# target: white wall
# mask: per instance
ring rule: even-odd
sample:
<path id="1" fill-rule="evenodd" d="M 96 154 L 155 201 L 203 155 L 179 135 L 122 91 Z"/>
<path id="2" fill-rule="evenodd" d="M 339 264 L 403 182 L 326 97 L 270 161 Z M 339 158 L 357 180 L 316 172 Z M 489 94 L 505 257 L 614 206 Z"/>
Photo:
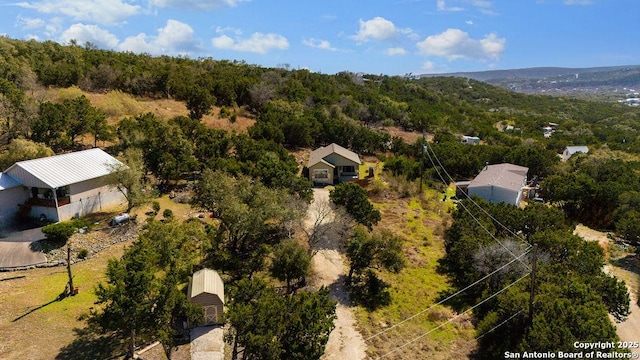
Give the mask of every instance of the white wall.
<path id="1" fill-rule="evenodd" d="M 104 178 L 97 178 L 75 184 L 69 185 L 70 200 L 70 204 L 59 207 L 59 221 L 65 221 L 77 216 L 83 216 L 95 212 L 111 210 L 117 207 L 126 206 L 126 198 L 117 189 L 105 184 Z"/>
<path id="2" fill-rule="evenodd" d="M 502 202 L 513 205 L 518 206 L 521 196 L 521 192 L 517 192 L 507 189 L 490 185 L 485 186 L 475 187 L 469 187 L 468 191 L 470 196 L 475 195 L 485 199 L 493 203 L 498 203 Z"/>
<path id="3" fill-rule="evenodd" d="M 0 226 L 13 222 L 15 219 L 19 209 L 19 204 L 23 204 L 30 196 L 28 190 L 21 186 L 11 188 L 0 191 Z"/>

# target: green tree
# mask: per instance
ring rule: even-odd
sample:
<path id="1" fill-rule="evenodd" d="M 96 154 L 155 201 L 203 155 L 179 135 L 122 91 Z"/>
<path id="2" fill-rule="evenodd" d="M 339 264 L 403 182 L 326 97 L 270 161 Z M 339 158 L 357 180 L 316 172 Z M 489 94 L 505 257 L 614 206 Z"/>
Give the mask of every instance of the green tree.
<path id="1" fill-rule="evenodd" d="M 60 104 L 49 102 L 45 102 L 39 105 L 38 115 L 31 124 L 31 140 L 50 146 L 54 151 L 66 149 L 70 146 L 68 138 L 64 136 L 67 124 L 67 117 L 65 108 Z"/>
<path id="2" fill-rule="evenodd" d="M 199 86 L 194 86 L 187 92 L 186 103 L 187 108 L 189 111 L 189 117 L 193 119 L 197 119 L 199 120 L 205 115 L 209 114 L 213 106 L 216 102 L 216 98 L 211 94 L 209 90 Z"/>
<path id="3" fill-rule="evenodd" d="M 619 236 L 637 245 L 640 244 L 640 212 L 635 210 L 631 210 L 626 212 L 616 221 L 615 226 L 616 231 Z"/>
<path id="4" fill-rule="evenodd" d="M 159 289 L 159 285 L 155 274 L 156 272 L 153 246 L 147 241 L 136 241 L 132 246 L 123 256 L 121 260 L 110 260 L 106 270 L 107 279 L 106 283 L 100 283 L 96 289 L 97 303 L 103 305 L 101 311 L 92 313 L 92 321 L 101 327 L 102 331 L 114 331 L 125 337 L 129 337 L 129 351 L 132 355 L 138 340 L 144 341 L 151 338 L 154 329 L 156 325 L 156 318 L 154 307 Z"/>
<path id="5" fill-rule="evenodd" d="M 99 110 L 95 109 L 84 95 L 73 99 L 64 100 L 62 105 L 65 110 L 67 119 L 67 124 L 65 128 L 65 132 L 68 137 L 71 144 L 75 144 L 76 138 L 90 130 L 90 125 L 95 121 L 95 117 L 99 117 Z"/>
<path id="6" fill-rule="evenodd" d="M 13 164 L 19 161 L 35 159 L 54 155 L 54 151 L 43 143 L 37 143 L 30 140 L 17 138 L 11 141 L 6 151 L 0 154 L 0 169 L 4 170 Z"/>
<path id="7" fill-rule="evenodd" d="M 306 249 L 294 240 L 286 240 L 275 246 L 273 253 L 273 257 L 270 269 L 272 275 L 279 280 L 286 282 L 286 289 L 287 293 L 291 293 L 301 286 L 305 286 L 306 278 L 309 274 L 311 269 L 311 257 Z"/>
<path id="8" fill-rule="evenodd" d="M 240 278 L 244 275 L 250 275 L 263 268 L 265 255 L 269 252 L 267 246 L 276 244 L 287 235 L 286 224 L 303 215 L 287 205 L 291 203 L 291 197 L 284 190 L 267 188 L 262 184 L 251 179 L 243 176 L 236 179 L 226 173 L 213 171 L 205 169 L 200 180 L 196 186 L 193 201 L 194 206 L 217 213 L 221 222 L 217 231 L 212 232 L 214 247 L 210 259 L 219 268 L 232 272 L 233 276 Z"/>
<path id="9" fill-rule="evenodd" d="M 204 236 L 202 228 L 192 223 L 178 224 L 174 222 L 162 223 L 153 221 L 148 224 L 146 229 L 126 252 L 120 260 L 110 260 L 106 270 L 107 279 L 105 283 L 100 283 L 95 291 L 98 298 L 97 304 L 103 305 L 99 310 L 91 310 L 90 322 L 97 325 L 104 332 L 114 332 L 129 339 L 129 352 L 133 353 L 136 343 L 156 339 L 161 341 L 166 351 L 170 351 L 175 333 L 173 325 L 177 318 L 186 318 L 196 323 L 202 319 L 202 308 L 194 305 L 187 301 L 186 294 L 182 291 L 197 259 L 198 249 Z"/>
<path id="10" fill-rule="evenodd" d="M 370 230 L 372 229 L 373 225 L 377 224 L 381 218 L 380 212 L 369 202 L 366 190 L 357 184 L 351 183 L 341 183 L 331 190 L 329 196 L 331 201 L 337 205 L 344 206 L 348 214 L 352 216 L 355 221 L 365 226 Z"/>
<path id="11" fill-rule="evenodd" d="M 316 292 L 303 292 L 286 296 L 282 296 L 259 279 L 243 279 L 231 291 L 232 301 L 229 305 L 228 318 L 235 332 L 227 338 L 233 343 L 232 359 L 237 359 L 239 344 L 243 347 L 243 359 L 271 359 L 316 360 L 320 358 L 334 324 L 336 302 L 330 299 L 328 289 L 323 288 Z"/>
<path id="12" fill-rule="evenodd" d="M 107 177 L 107 183 L 116 188 L 127 200 L 127 212 L 130 212 L 134 207 L 139 206 L 149 201 L 153 192 L 150 185 L 146 179 L 143 167 L 142 151 L 135 148 L 130 148 L 125 151 L 124 158 L 124 163 L 114 163 L 110 169 L 110 173 Z"/>
<path id="13" fill-rule="evenodd" d="M 402 239 L 392 233 L 388 230 L 384 229 L 378 234 L 369 234 L 363 227 L 356 227 L 354 233 L 347 243 L 346 255 L 349 260 L 350 266 L 347 281 L 352 284 L 355 274 L 358 278 L 367 269 L 381 269 L 396 273 L 400 272 L 405 266 L 406 261 L 402 249 Z"/>

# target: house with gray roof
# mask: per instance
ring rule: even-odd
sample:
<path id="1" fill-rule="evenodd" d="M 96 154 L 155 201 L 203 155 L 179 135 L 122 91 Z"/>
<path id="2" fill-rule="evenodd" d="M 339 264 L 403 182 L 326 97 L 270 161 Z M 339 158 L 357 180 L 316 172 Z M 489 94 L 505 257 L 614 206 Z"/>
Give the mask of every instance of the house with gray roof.
<path id="1" fill-rule="evenodd" d="M 336 184 L 340 182 L 358 180 L 359 176 L 359 166 L 361 163 L 359 155 L 337 144 L 333 143 L 332 144 L 316 149 L 310 155 L 307 167 L 309 171 L 309 179 L 315 184 Z"/>
<path id="2" fill-rule="evenodd" d="M 583 153 L 585 154 L 589 152 L 589 150 L 587 146 L 567 146 L 561 155 L 561 159 L 566 162 L 570 157 L 577 153 Z"/>
<path id="3" fill-rule="evenodd" d="M 76 217 L 126 204 L 125 196 L 107 182 L 107 177 L 115 167 L 122 164 L 115 158 L 98 148 L 18 162 L 8 168 L 0 177 L 0 215 L 5 219 L 15 218 L 20 206 L 24 206 L 32 217 L 45 217 L 53 222 L 64 221 Z"/>
<path id="4" fill-rule="evenodd" d="M 468 192 L 469 196 L 475 195 L 485 199 L 492 203 L 503 203 L 519 206 L 522 196 L 522 189 L 526 184 L 528 168 L 521 166 L 505 163 L 502 164 L 488 165 L 468 184 Z"/>

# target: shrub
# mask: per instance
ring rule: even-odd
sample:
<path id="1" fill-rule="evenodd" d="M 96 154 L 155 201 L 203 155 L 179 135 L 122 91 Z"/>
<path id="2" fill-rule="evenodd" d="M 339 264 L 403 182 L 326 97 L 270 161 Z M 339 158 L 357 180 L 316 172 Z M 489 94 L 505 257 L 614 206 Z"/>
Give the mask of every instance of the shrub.
<path id="1" fill-rule="evenodd" d="M 344 206 L 348 214 L 349 214 L 353 217 L 355 221 L 366 226 L 369 230 L 380 221 L 381 215 L 379 211 L 375 209 L 368 199 L 366 190 L 354 183 L 341 183 L 331 190 L 329 196 L 332 202 L 338 205 Z"/>
<path id="2" fill-rule="evenodd" d="M 88 255 L 88 250 L 85 248 L 80 248 L 78 252 L 78 258 L 81 259 L 86 259 L 86 258 Z"/>
<path id="3" fill-rule="evenodd" d="M 152 207 L 153 211 L 157 214 L 160 210 L 161 207 L 158 201 L 153 201 L 152 203 Z"/>
<path id="4" fill-rule="evenodd" d="M 169 219 L 173 217 L 174 215 L 172 211 L 172 210 L 167 208 L 167 209 L 164 210 L 162 215 L 165 219 Z"/>
<path id="5" fill-rule="evenodd" d="M 54 224 L 48 225 L 42 228 L 42 231 L 47 239 L 56 242 L 65 242 L 75 233 L 77 229 L 75 225 L 71 222 L 60 222 Z"/>

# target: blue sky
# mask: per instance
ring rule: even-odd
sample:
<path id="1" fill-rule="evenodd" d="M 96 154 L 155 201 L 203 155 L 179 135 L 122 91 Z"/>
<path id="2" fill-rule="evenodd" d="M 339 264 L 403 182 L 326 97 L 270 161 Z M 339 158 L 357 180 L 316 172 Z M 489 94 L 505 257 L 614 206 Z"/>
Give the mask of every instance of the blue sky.
<path id="1" fill-rule="evenodd" d="M 40 0 L 10 1 L 0 0 L 0 34 L 17 39 L 53 40 L 65 44 L 74 39 L 80 44 L 90 42 L 101 48 L 157 55 L 174 55 L 243 61 L 269 67 L 288 64 L 293 68 L 303 68 L 330 74 L 342 71 L 381 73 L 392 75 L 521 68 L 542 66 L 583 67 L 640 64 L 640 47 L 637 42 L 640 13 L 638 0 L 315 0 Z"/>

